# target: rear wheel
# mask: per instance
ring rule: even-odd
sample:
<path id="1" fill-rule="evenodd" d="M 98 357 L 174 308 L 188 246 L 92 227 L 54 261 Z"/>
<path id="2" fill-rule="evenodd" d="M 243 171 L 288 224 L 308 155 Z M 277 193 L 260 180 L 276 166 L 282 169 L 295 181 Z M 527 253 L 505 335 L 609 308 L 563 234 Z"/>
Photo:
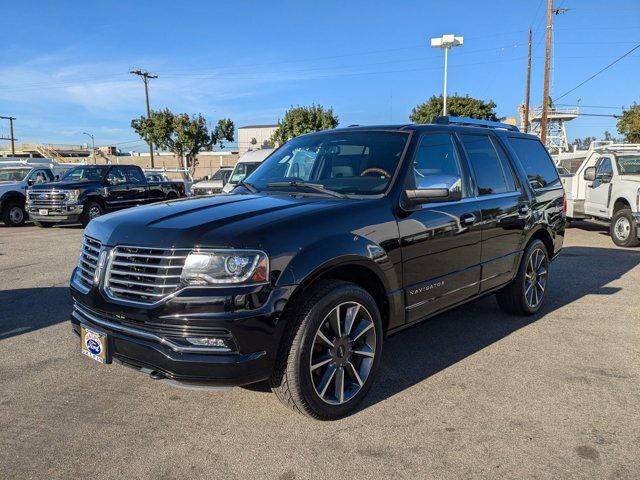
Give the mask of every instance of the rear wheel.
<path id="1" fill-rule="evenodd" d="M 610 234 L 613 241 L 617 245 L 623 247 L 634 247 L 640 245 L 640 241 L 637 236 L 637 232 L 631 210 L 629 209 L 622 209 L 615 213 L 611 221 L 610 230 Z"/>
<path id="2" fill-rule="evenodd" d="M 84 228 L 86 227 L 90 221 L 102 215 L 103 213 L 103 208 L 98 202 L 94 201 L 90 201 L 85 204 L 83 211 L 81 215 L 81 222 Z"/>
<path id="3" fill-rule="evenodd" d="M 525 251 L 517 274 L 512 282 L 496 294 L 497 300 L 501 309 L 508 313 L 525 316 L 534 314 L 540 310 L 544 301 L 549 275 L 549 258 L 545 244 L 537 239 L 530 243 Z"/>
<path id="4" fill-rule="evenodd" d="M 288 328 L 276 366 L 270 382 L 272 389 L 281 402 L 298 412 L 318 419 L 329 420 L 343 417 L 352 411 L 362 400 L 370 388 L 380 361 L 382 345 L 382 323 L 377 306 L 371 295 L 357 285 L 340 281 L 322 281 L 313 287 L 313 291 L 300 300 L 287 316 Z"/>
<path id="5" fill-rule="evenodd" d="M 23 206 L 17 202 L 11 202 L 6 205 L 3 209 L 2 214 L 2 220 L 5 225 L 12 227 L 20 226 L 24 224 L 26 220 L 26 213 Z"/>

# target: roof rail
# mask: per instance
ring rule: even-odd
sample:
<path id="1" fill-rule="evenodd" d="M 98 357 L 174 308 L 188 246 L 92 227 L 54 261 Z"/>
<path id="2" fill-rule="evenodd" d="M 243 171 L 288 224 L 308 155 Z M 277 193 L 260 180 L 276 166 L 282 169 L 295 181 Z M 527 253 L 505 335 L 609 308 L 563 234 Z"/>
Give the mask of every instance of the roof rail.
<path id="1" fill-rule="evenodd" d="M 489 128 L 504 129 L 519 132 L 519 130 L 517 126 L 504 123 L 462 117 L 448 116 L 438 116 L 433 123 L 437 124 L 445 124 L 443 125 L 451 124 Z"/>

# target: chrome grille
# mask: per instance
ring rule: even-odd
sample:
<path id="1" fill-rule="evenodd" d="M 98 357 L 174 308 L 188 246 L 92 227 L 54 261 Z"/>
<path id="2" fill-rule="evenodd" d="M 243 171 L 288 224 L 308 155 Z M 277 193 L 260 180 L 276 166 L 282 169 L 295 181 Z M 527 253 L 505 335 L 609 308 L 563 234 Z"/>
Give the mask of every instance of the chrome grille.
<path id="1" fill-rule="evenodd" d="M 90 237 L 86 236 L 83 238 L 78 265 L 80 282 L 85 286 L 90 288 L 94 283 L 94 277 L 98 263 L 99 254 L 100 254 L 101 243 Z"/>
<path id="2" fill-rule="evenodd" d="M 30 204 L 34 207 L 57 207 L 62 206 L 65 198 L 65 191 L 50 189 L 46 190 L 30 190 L 28 194 Z"/>
<path id="3" fill-rule="evenodd" d="M 183 266 L 188 252 L 184 250 L 154 248 L 127 246 L 118 246 L 111 251 L 104 282 L 105 289 L 110 296 L 123 300 L 150 304 L 158 301 L 177 290 L 180 286 L 180 278 Z"/>

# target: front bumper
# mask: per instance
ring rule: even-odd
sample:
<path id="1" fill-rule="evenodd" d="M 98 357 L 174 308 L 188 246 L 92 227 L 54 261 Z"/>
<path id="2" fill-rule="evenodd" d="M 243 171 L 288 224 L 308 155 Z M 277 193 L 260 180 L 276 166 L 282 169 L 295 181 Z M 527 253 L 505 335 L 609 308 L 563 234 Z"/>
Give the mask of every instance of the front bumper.
<path id="1" fill-rule="evenodd" d="M 236 386 L 258 382 L 269 378 L 276 360 L 284 323 L 279 321 L 282 309 L 292 289 L 286 288 L 273 289 L 264 303 L 250 311 L 244 310 L 229 311 L 219 305 L 231 305 L 234 299 L 224 296 L 190 299 L 179 296 L 161 305 L 145 311 L 107 303 L 101 292 L 91 291 L 87 295 L 71 287 L 75 302 L 71 318 L 73 330 L 79 335 L 81 325 L 106 334 L 109 355 L 116 361 L 150 374 L 153 379 L 161 378 L 193 386 Z M 193 336 L 226 338 L 225 347 L 200 347 L 189 344 L 185 338 Z"/>
<path id="2" fill-rule="evenodd" d="M 31 220 L 36 221 L 56 223 L 76 223 L 80 221 L 80 217 L 83 210 L 83 205 L 69 205 L 47 206 L 40 206 L 29 204 L 27 204 L 27 211 Z M 47 213 L 43 215 L 42 211 L 46 211 Z"/>

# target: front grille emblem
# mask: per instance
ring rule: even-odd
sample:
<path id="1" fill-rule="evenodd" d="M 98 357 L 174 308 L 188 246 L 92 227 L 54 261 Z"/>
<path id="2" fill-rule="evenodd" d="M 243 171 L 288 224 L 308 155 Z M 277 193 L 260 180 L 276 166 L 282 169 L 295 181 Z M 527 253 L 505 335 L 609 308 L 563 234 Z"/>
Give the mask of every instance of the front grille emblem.
<path id="1" fill-rule="evenodd" d="M 98 260 L 93 279 L 95 284 L 98 285 L 107 260 L 108 253 L 107 249 L 102 248 L 100 252 Z"/>

